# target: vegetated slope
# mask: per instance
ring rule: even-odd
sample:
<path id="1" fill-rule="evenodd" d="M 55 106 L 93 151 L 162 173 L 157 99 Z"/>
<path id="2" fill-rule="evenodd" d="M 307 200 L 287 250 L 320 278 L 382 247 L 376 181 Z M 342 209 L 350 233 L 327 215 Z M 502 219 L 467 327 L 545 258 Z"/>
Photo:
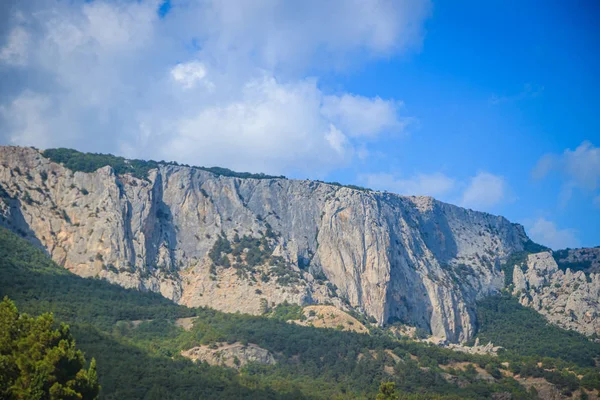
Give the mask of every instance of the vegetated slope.
<path id="1" fill-rule="evenodd" d="M 177 305 L 155 293 L 144 293 L 131 289 L 127 289 L 99 280 L 81 278 L 59 267 L 41 251 L 6 229 L 0 227 L 0 297 L 6 296 L 15 301 L 21 311 L 36 315 L 46 312 L 52 312 L 57 320 L 70 323 L 78 346 L 86 352 L 87 357 L 96 359 L 101 388 L 100 399 L 160 399 L 237 398 L 284 398 L 271 390 L 263 389 L 257 382 L 254 386 L 240 383 L 238 376 L 226 370 L 205 366 L 197 366 L 186 360 L 173 361 L 169 357 L 140 349 L 130 342 L 110 335 L 118 321 L 146 319 L 175 318 L 194 315 L 196 311 Z"/>
<path id="2" fill-rule="evenodd" d="M 564 249 L 553 252 L 553 256 L 558 265 L 559 268 L 564 271 L 568 268 L 573 272 L 582 271 L 586 273 L 600 273 L 600 246 L 592 248 Z"/>
<path id="3" fill-rule="evenodd" d="M 577 332 L 562 329 L 549 323 L 544 316 L 529 308 L 522 306 L 517 299 L 507 294 L 484 298 L 478 304 L 477 313 L 479 324 L 479 330 L 477 335 L 484 344 L 490 341 L 495 344 L 503 347 L 516 355 L 558 358 L 584 366 L 596 366 L 596 361 L 600 356 L 600 344 L 594 342 Z"/>
<path id="4" fill-rule="evenodd" d="M 403 340 L 398 342 L 377 328 L 369 335 L 299 326 L 273 318 L 228 314 L 208 309 L 190 309 L 176 305 L 154 294 L 127 290 L 100 280 L 88 280 L 74 276 L 44 258 L 43 253 L 9 231 L 0 228 L 0 295 L 13 298 L 21 310 L 35 314 L 50 308 L 59 320 L 69 322 L 78 344 L 89 358 L 96 357 L 102 399 L 127 399 L 247 398 L 357 398 L 374 396 L 381 381 L 394 381 L 401 392 L 422 393 L 421 399 L 441 395 L 450 398 L 491 398 L 492 394 L 500 392 L 511 393 L 517 398 L 527 399 L 532 397 L 510 377 L 502 377 L 500 360 L 487 356 L 473 356 Z M 270 351 L 278 359 L 275 366 L 251 365 L 242 369 L 241 375 L 223 368 L 197 365 L 178 356 L 180 351 L 198 345 L 219 342 L 254 343 Z M 497 377 L 488 381 L 463 370 L 445 371 L 439 367 L 452 362 L 472 362 L 488 369 Z M 193 327 L 188 332 L 176 326 L 171 319 L 192 314 L 198 315 Z M 277 318 L 296 317 L 296 310 L 273 312 Z M 134 328 L 129 320 L 149 320 Z"/>
<path id="5" fill-rule="evenodd" d="M 127 287 L 158 292 L 188 307 L 207 305 L 224 311 L 260 314 L 263 303 L 330 304 L 355 309 L 380 322 L 401 321 L 453 342 L 470 339 L 475 329 L 475 301 L 504 287 L 503 271 L 497 266 L 511 254 L 525 249 L 529 242 L 522 227 L 501 217 L 449 205 L 427 197 L 402 196 L 313 181 L 294 180 L 136 160 L 62 150 L 40 152 L 32 148 L 0 147 L 0 224 L 24 235 L 33 243 L 44 248 L 58 264 L 83 277 L 98 277 Z"/>

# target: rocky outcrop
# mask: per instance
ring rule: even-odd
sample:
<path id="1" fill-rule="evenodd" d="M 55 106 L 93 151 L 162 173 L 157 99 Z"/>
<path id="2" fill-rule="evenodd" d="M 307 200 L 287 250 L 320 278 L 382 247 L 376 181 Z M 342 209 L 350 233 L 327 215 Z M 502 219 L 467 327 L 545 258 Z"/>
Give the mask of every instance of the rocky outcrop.
<path id="1" fill-rule="evenodd" d="M 0 152 L 0 224 L 16 231 L 47 251 L 58 264 L 81 276 L 101 278 L 128 287 L 159 292 L 180 303 L 192 306 L 206 305 L 227 311 L 261 313 L 265 308 L 284 301 L 301 304 L 331 303 L 341 308 L 352 307 L 373 317 L 379 323 L 397 321 L 422 328 L 436 336 L 455 342 L 471 339 L 475 326 L 474 301 L 503 288 L 504 276 L 498 265 L 512 253 L 522 250 L 527 238 L 522 227 L 503 218 L 446 204 L 427 197 L 412 197 L 364 190 L 305 180 L 237 178 L 219 175 L 201 169 L 163 164 L 150 171 L 146 179 L 116 174 L 109 165 L 92 173 L 74 172 L 45 158 L 35 148 L 1 147 Z"/>
<path id="2" fill-rule="evenodd" d="M 572 329 L 589 336 L 595 334 L 600 336 L 600 274 L 592 273 L 586 273 L 582 271 L 573 272 L 569 269 L 561 271 L 550 251 L 529 255 L 524 266 L 515 265 L 513 276 L 513 294 L 518 297 L 521 304 L 532 308 L 542 314 L 551 322 L 566 329 Z"/>
<path id="3" fill-rule="evenodd" d="M 272 365 L 276 364 L 276 360 L 269 351 L 254 344 L 244 344 L 236 342 L 231 344 L 223 343 L 216 343 L 212 345 L 195 347 L 181 352 L 181 355 L 194 361 L 206 362 L 210 365 L 227 367 L 236 369 L 240 369 L 250 363 L 255 363 L 265 365 Z"/>
<path id="4" fill-rule="evenodd" d="M 302 311 L 304 318 L 301 320 L 291 320 L 289 322 L 305 326 L 310 326 L 318 328 L 327 328 L 366 334 L 370 333 L 369 332 L 368 328 L 355 318 L 345 312 L 335 307 L 326 305 L 322 306 L 314 305 L 305 307 Z"/>
<path id="5" fill-rule="evenodd" d="M 473 346 L 468 346 L 460 344 L 448 344 L 447 348 L 457 351 L 466 353 L 471 354 L 485 355 L 489 355 L 496 356 L 498 352 L 503 347 L 499 346 L 494 346 L 490 341 L 485 345 L 481 345 L 477 337 Z"/>

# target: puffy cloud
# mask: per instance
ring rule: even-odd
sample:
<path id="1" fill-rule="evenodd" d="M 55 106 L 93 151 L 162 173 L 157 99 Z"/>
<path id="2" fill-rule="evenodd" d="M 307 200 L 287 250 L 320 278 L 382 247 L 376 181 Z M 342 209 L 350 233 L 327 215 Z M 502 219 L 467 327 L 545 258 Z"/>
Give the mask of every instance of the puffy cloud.
<path id="1" fill-rule="evenodd" d="M 460 203 L 462 206 L 472 208 L 485 210 L 497 205 L 501 202 L 506 199 L 508 189 L 504 177 L 491 174 L 487 172 L 479 172 L 477 175 L 471 178 L 462 196 Z"/>
<path id="2" fill-rule="evenodd" d="M 41 95 L 26 91 L 16 98 L 8 105 L 0 107 L 0 115 L 4 119 L 12 121 L 9 128 L 12 133 L 11 142 L 18 144 L 26 144 L 33 143 L 48 144 L 45 120 L 49 117 L 49 113 L 50 103 L 49 99 Z"/>
<path id="3" fill-rule="evenodd" d="M 365 174 L 360 176 L 359 179 L 362 183 L 372 188 L 383 190 L 388 190 L 397 193 L 407 195 L 423 195 L 436 197 L 445 195 L 451 191 L 456 187 L 456 180 L 441 173 L 437 173 L 427 174 L 419 173 L 407 179 L 400 179 L 391 174 L 382 173 L 376 174 Z"/>
<path id="4" fill-rule="evenodd" d="M 329 119 L 333 121 L 345 131 L 349 136 L 375 136 L 383 131 L 390 131 L 401 130 L 409 123 L 410 119 L 406 118 L 402 120 L 398 120 L 398 109 L 401 103 L 390 101 L 385 101 L 378 97 L 372 99 L 355 95 L 345 94 L 341 96 L 325 96 L 322 111 Z"/>
<path id="5" fill-rule="evenodd" d="M 242 57 L 250 57 L 263 68 L 288 68 L 302 67 L 312 64 L 342 65 L 350 62 L 357 54 L 379 56 L 420 47 L 423 36 L 423 21 L 430 15 L 431 5 L 428 0 L 404 0 L 400 1 L 378 0 L 333 0 L 329 1 L 309 0 L 291 3 L 285 0 L 261 0 L 251 1 L 229 0 L 210 0 L 206 1 L 172 1 L 172 9 L 164 20 L 174 28 L 177 35 L 182 38 L 199 37 L 209 37 L 201 46 L 208 53 L 227 58 L 234 54 L 238 60 Z"/>
<path id="6" fill-rule="evenodd" d="M 555 223 L 544 218 L 539 218 L 526 225 L 527 231 L 532 240 L 536 242 L 547 246 L 555 250 L 559 249 L 580 247 L 580 242 L 576 236 L 576 231 L 572 229 L 559 229 Z"/>
<path id="7" fill-rule="evenodd" d="M 589 141 L 583 141 L 575 150 L 567 149 L 561 154 L 547 154 L 541 157 L 532 172 L 532 176 L 536 179 L 542 179 L 553 173 L 558 173 L 563 181 L 563 187 L 561 193 L 561 201 L 564 205 L 569 199 L 574 189 L 580 189 L 589 193 L 595 193 L 600 187 L 600 148 L 596 147 Z M 596 196 L 600 197 L 597 193 Z"/>
<path id="8" fill-rule="evenodd" d="M 419 173 L 407 178 L 398 177 L 388 173 L 362 174 L 358 176 L 358 180 L 362 184 L 375 189 L 384 190 L 406 195 L 426 195 L 475 209 L 488 211 L 494 207 L 510 199 L 509 194 L 509 188 L 504 177 L 481 171 L 466 181 L 449 176 L 441 172 L 429 173 Z"/>
<path id="9" fill-rule="evenodd" d="M 178 64 L 171 69 L 171 77 L 186 89 L 190 89 L 202 82 L 207 89 L 213 89 L 214 85 L 209 81 L 205 80 L 207 73 L 206 68 L 203 63 L 196 61 L 190 61 L 192 62 Z"/>
<path id="10" fill-rule="evenodd" d="M 366 155 L 365 142 L 385 132 L 402 132 L 409 120 L 399 115 L 400 100 L 368 98 L 342 92 L 337 95 L 323 92 L 316 78 L 306 77 L 306 72 L 340 68 L 359 59 L 384 56 L 420 47 L 422 28 L 431 6 L 427 0 L 315 1 L 292 3 L 281 0 L 237 1 L 229 0 L 171 1 L 172 8 L 162 19 L 158 14 L 159 0 L 71 2 L 34 0 L 27 2 L 14 2 L 0 35 L 0 63 L 7 85 L 0 90 L 0 142 L 45 146 L 68 146 L 90 151 L 109 151 L 142 158 L 174 159 L 192 164 L 211 164 L 280 174 L 297 170 L 324 171 L 346 163 L 354 154 Z"/>
<path id="11" fill-rule="evenodd" d="M 344 161 L 349 154 L 349 149 L 346 137 L 320 114 L 320 108 L 322 95 L 314 81 L 307 80 L 291 84 L 281 84 L 271 77 L 247 83 L 239 100 L 215 106 L 208 106 L 186 118 L 177 119 L 173 128 L 179 134 L 171 135 L 165 134 L 162 146 L 162 155 L 177 154 L 180 160 L 190 163 L 196 163 L 199 159 L 204 163 L 214 165 L 227 159 L 227 165 L 237 169 L 262 171 L 274 173 L 280 170 L 302 170 L 311 169 L 315 164 L 320 166 L 335 165 Z"/>

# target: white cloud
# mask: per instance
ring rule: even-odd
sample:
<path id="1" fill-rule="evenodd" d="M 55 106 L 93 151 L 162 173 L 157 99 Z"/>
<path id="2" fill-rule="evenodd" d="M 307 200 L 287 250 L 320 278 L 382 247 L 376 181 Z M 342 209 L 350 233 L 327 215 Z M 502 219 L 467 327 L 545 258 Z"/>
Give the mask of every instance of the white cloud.
<path id="1" fill-rule="evenodd" d="M 19 145 L 26 145 L 33 143 L 46 146 L 51 144 L 50 137 L 47 127 L 48 120 L 52 118 L 50 110 L 51 105 L 49 99 L 45 96 L 27 91 L 25 91 L 8 105 L 4 106 L 0 106 L 0 116 L 4 119 L 11 121 L 10 130 L 12 135 L 8 137 L 10 144 Z"/>
<path id="2" fill-rule="evenodd" d="M 329 119 L 333 121 L 350 136 L 375 136 L 385 130 L 391 131 L 402 130 L 408 123 L 409 119 L 401 120 L 398 119 L 398 109 L 402 104 L 394 101 L 385 101 L 378 97 L 372 99 L 360 96 L 345 94 L 341 96 L 327 96 L 324 98 L 322 111 Z"/>
<path id="3" fill-rule="evenodd" d="M 391 174 L 382 173 L 374 174 L 364 174 L 358 177 L 361 182 L 369 187 L 380 190 L 388 190 L 399 194 L 410 195 L 421 195 L 437 197 L 445 195 L 454 189 L 456 185 L 456 180 L 441 173 L 437 173 L 427 174 L 419 173 L 407 179 L 400 179 Z"/>
<path id="4" fill-rule="evenodd" d="M 470 181 L 462 196 L 460 203 L 462 206 L 477 209 L 481 209 L 485 210 L 497 205 L 507 198 L 507 185 L 504 178 L 487 172 L 479 172 L 477 175 L 470 179 Z"/>
<path id="5" fill-rule="evenodd" d="M 546 218 L 538 218 L 538 219 L 526 225 L 528 234 L 533 241 L 549 247 L 555 250 L 567 248 L 575 248 L 580 246 L 580 242 L 576 236 L 576 231 L 572 229 L 558 229 L 555 223 L 545 219 Z"/>
<path id="6" fill-rule="evenodd" d="M 350 150 L 345 136 L 319 114 L 322 95 L 314 81 L 306 80 L 291 84 L 281 84 L 271 77 L 247 83 L 239 100 L 218 106 L 206 107 L 199 112 L 195 112 L 188 118 L 181 118 L 175 122 L 174 129 L 180 134 L 171 136 L 165 133 L 162 148 L 162 155 L 177 154 L 180 160 L 190 163 L 195 163 L 199 160 L 206 164 L 214 165 L 225 159 L 229 165 L 237 169 L 261 171 L 275 173 L 279 170 L 310 169 L 315 165 L 326 166 L 342 163 L 346 160 Z"/>
<path id="7" fill-rule="evenodd" d="M 203 82 L 205 87 L 208 89 L 214 89 L 212 82 L 206 80 L 207 70 L 203 63 L 196 61 L 192 61 L 187 63 L 179 63 L 171 69 L 171 75 L 174 80 L 181 84 L 183 88 L 190 89 L 197 85 L 198 83 Z"/>
<path id="8" fill-rule="evenodd" d="M 600 148 L 596 147 L 589 141 L 583 141 L 575 150 L 567 149 L 561 154 L 547 154 L 540 158 L 532 172 L 532 176 L 536 179 L 542 179 L 554 172 L 557 172 L 563 181 L 563 186 L 561 192 L 561 203 L 564 205 L 570 198 L 574 189 L 580 189 L 588 193 L 596 193 L 596 196 L 600 196 L 597 191 L 600 187 Z"/>
<path id="9" fill-rule="evenodd" d="M 345 135 L 338 130 L 333 124 L 330 124 L 329 132 L 325 136 L 325 138 L 329 144 L 337 153 L 342 154 L 344 153 L 344 149 L 347 143 L 347 139 Z"/>
<path id="10" fill-rule="evenodd" d="M 423 195 L 430 196 L 466 207 L 487 211 L 504 202 L 512 200 L 509 195 L 510 191 L 504 177 L 482 171 L 465 181 L 445 174 L 441 172 L 429 173 L 418 173 L 406 178 L 400 177 L 387 173 L 362 174 L 358 176 L 359 183 L 378 190 L 385 190 L 404 195 Z"/>
<path id="11" fill-rule="evenodd" d="M 68 146 L 90 151 L 110 151 L 142 158 L 174 159 L 192 164 L 210 164 L 277 173 L 304 169 L 321 173 L 345 163 L 356 155 L 366 155 L 365 142 L 387 132 L 403 132 L 408 119 L 399 115 L 400 100 L 369 98 L 342 92 L 337 95 L 326 93 L 319 87 L 318 78 L 307 78 L 306 72 L 336 69 L 370 57 L 379 57 L 419 48 L 422 38 L 422 27 L 431 7 L 427 0 L 411 0 L 392 2 L 385 0 L 335 0 L 325 3 L 314 0 L 294 3 L 281 0 L 236 1 L 230 0 L 172 1 L 172 10 L 162 20 L 157 13 L 159 0 L 73 2 L 34 0 L 15 3 L 3 43 L 0 60 L 6 79 L 22 91 L 0 91 L 0 141 L 39 146 Z"/>
<path id="12" fill-rule="evenodd" d="M 17 25 L 10 33 L 6 41 L 6 43 L 0 50 L 0 61 L 10 65 L 19 66 L 24 66 L 27 64 L 28 58 L 29 35 L 25 29 Z"/>
<path id="13" fill-rule="evenodd" d="M 251 1 L 229 0 L 210 0 L 201 2 L 173 2 L 173 9 L 165 20 L 175 26 L 178 37 L 210 37 L 202 46 L 207 52 L 222 57 L 251 57 L 263 68 L 286 68 L 303 67 L 310 63 L 334 65 L 348 63 L 359 53 L 375 56 L 388 55 L 392 53 L 420 47 L 423 36 L 423 23 L 432 9 L 428 0 L 406 0 L 400 1 L 378 0 L 331 0 L 326 2 L 315 0 L 292 2 L 284 0 L 261 0 Z"/>

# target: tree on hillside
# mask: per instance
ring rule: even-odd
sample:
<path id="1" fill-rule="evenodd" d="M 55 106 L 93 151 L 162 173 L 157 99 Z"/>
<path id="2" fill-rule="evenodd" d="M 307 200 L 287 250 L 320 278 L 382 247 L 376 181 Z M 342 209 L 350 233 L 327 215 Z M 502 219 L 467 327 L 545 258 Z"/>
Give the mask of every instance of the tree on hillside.
<path id="1" fill-rule="evenodd" d="M 397 393 L 395 389 L 395 383 L 393 382 L 382 382 L 380 386 L 379 392 L 377 395 L 376 399 L 379 400 L 397 400 L 399 399 L 399 395 Z"/>
<path id="2" fill-rule="evenodd" d="M 60 399 L 71 400 L 79 399 L 83 400 L 96 399 L 99 391 L 99 385 L 97 380 L 95 359 L 92 359 L 89 369 L 85 370 L 85 360 L 81 351 L 76 349 L 74 341 L 67 325 L 61 324 L 57 330 L 53 328 L 54 321 L 51 314 L 45 314 L 35 318 L 19 313 L 14 303 L 6 297 L 0 304 L 0 399 L 56 400 Z"/>

